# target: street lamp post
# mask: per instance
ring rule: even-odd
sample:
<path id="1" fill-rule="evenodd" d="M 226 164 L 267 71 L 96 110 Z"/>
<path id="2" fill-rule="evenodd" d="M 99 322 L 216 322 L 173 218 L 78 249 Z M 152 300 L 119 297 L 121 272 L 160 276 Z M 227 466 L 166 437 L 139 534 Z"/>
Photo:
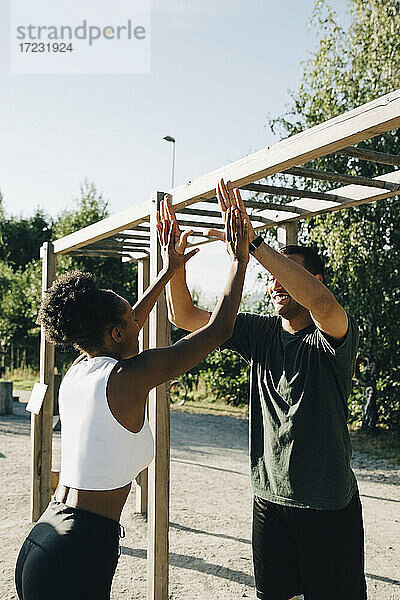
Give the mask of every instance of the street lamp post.
<path id="1" fill-rule="evenodd" d="M 172 165 L 171 188 L 175 187 L 174 186 L 174 180 L 175 160 L 175 138 L 171 136 L 168 135 L 163 138 L 163 139 L 169 142 L 172 142 L 173 146 L 172 161 Z"/>

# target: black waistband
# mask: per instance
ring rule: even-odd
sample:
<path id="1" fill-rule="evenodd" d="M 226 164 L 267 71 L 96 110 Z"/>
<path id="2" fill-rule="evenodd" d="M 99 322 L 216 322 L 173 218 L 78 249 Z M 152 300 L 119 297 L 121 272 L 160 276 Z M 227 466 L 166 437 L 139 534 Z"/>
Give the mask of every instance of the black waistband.
<path id="1" fill-rule="evenodd" d="M 49 511 L 55 516 L 61 516 L 66 515 L 87 520 L 113 531 L 117 530 L 121 532 L 121 526 L 119 522 L 108 517 L 80 508 L 70 506 L 62 502 L 52 499 L 49 504 L 46 512 Z"/>

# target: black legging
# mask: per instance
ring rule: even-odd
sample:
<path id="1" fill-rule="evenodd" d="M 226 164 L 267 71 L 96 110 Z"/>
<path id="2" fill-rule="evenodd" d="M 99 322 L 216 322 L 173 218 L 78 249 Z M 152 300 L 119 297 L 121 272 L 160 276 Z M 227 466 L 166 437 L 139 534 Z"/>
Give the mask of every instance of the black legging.
<path id="1" fill-rule="evenodd" d="M 112 581 L 118 561 L 120 524 L 116 521 L 84 510 L 69 507 L 53 500 L 29 534 L 22 546 L 17 561 L 15 573 L 15 582 L 19 600 L 76 600 L 109 600 Z"/>

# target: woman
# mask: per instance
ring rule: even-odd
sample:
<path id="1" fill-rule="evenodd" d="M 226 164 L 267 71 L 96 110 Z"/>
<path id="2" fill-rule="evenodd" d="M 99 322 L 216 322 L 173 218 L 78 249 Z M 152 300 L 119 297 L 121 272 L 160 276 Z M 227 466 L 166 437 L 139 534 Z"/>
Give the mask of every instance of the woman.
<path id="1" fill-rule="evenodd" d="M 72 345 L 84 353 L 69 369 L 61 385 L 59 398 L 62 427 L 60 483 L 53 499 L 22 545 L 17 562 L 15 578 L 19 600 L 105 600 L 110 598 L 111 583 L 117 565 L 120 527 L 119 520 L 133 480 L 151 461 L 153 456 L 153 440 L 146 414 L 146 398 L 151 389 L 182 374 L 231 336 L 240 300 L 248 258 L 248 227 L 240 212 L 232 208 L 226 220 L 227 248 L 232 262 L 226 287 L 207 325 L 167 348 L 153 349 L 138 353 L 138 335 L 163 288 L 177 270 L 183 266 L 198 250 L 181 255 L 176 249 L 176 227 L 165 204 L 162 208 L 163 221 L 158 217 L 158 233 L 163 252 L 163 269 L 140 301 L 132 308 L 128 302 L 110 290 L 98 290 L 91 275 L 78 271 L 66 273 L 52 285 L 42 302 L 39 317 L 49 340 L 61 345 Z"/>

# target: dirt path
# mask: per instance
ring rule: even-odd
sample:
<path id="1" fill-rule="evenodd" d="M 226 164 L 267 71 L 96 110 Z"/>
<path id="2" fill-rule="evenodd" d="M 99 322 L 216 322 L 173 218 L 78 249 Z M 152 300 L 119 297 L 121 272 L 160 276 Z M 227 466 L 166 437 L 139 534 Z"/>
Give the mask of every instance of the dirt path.
<path id="1" fill-rule="evenodd" d="M 254 597 L 250 539 L 251 501 L 249 486 L 247 448 L 247 420 L 221 416 L 173 412 L 171 416 L 172 445 L 171 456 L 170 563 L 170 598 L 176 600 L 222 600 Z M 355 454 L 353 464 L 360 486 L 366 525 L 366 570 L 370 600 L 400 600 L 400 578 L 398 567 L 400 560 L 400 468 L 361 454 Z M 0 418 L 0 503 L 1 509 L 0 532 L 0 599 L 16 600 L 13 581 L 13 568 L 20 545 L 30 527 L 28 519 L 30 455 L 30 423 L 22 405 L 17 405 L 18 414 Z M 113 585 L 112 600 L 146 598 L 146 521 L 133 513 L 134 495 L 133 491 L 123 512 L 122 520 L 127 532 Z M 55 434 L 54 461 L 58 462 L 60 435 Z"/>

